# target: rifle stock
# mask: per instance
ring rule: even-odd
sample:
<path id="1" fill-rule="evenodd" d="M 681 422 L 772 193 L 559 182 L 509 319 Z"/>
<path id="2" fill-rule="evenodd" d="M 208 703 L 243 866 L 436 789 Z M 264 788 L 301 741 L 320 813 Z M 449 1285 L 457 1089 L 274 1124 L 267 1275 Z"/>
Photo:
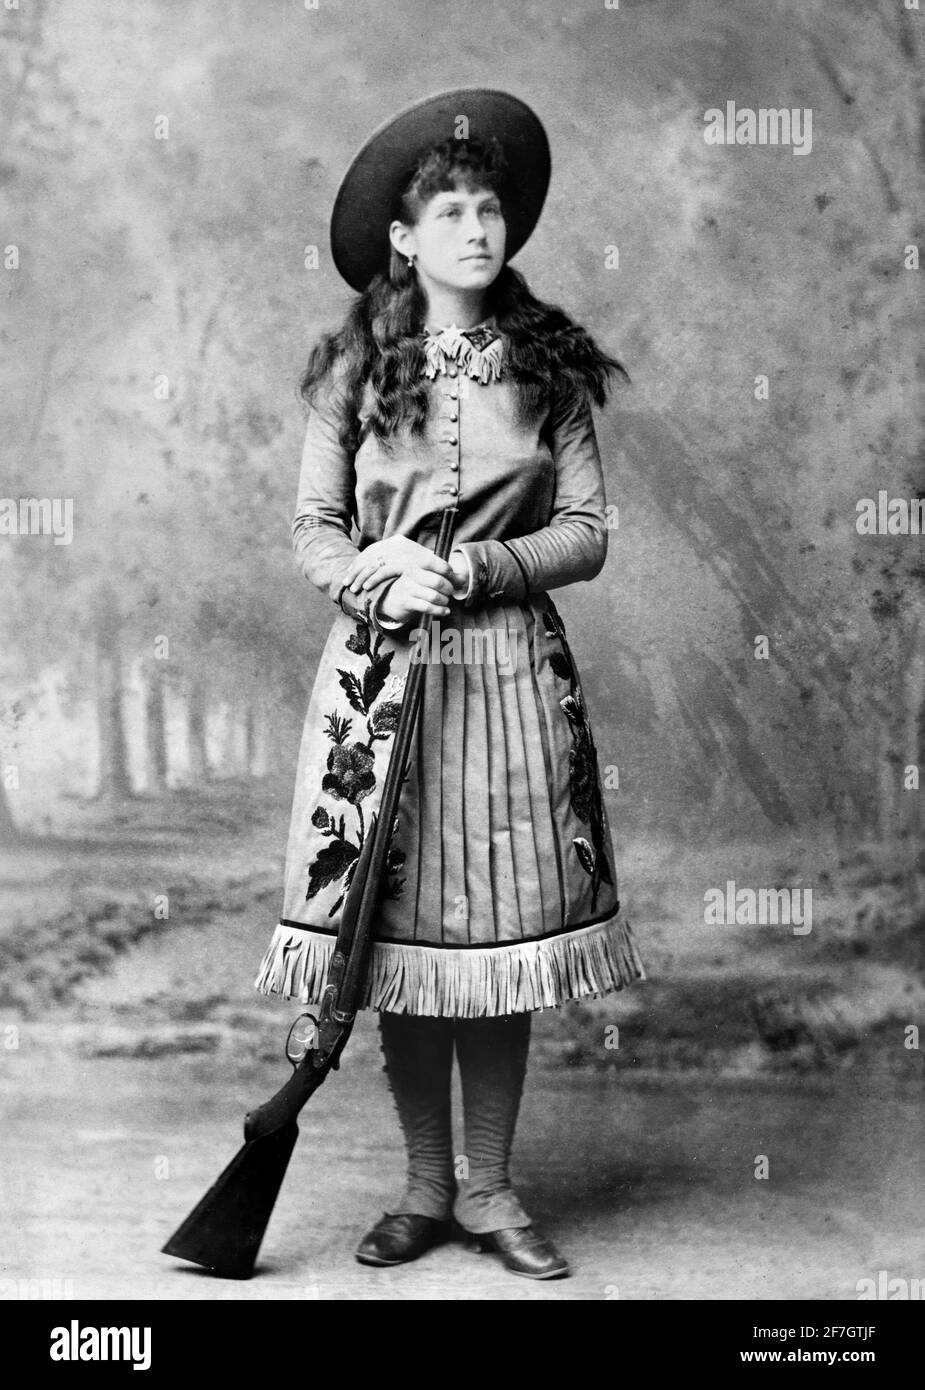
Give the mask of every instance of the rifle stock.
<path id="1" fill-rule="evenodd" d="M 203 1266 L 220 1277 L 250 1278 L 298 1136 L 297 1115 L 338 1063 L 352 1030 L 365 975 L 373 923 L 386 870 L 387 857 L 422 691 L 422 664 L 409 665 L 402 705 L 377 817 L 373 818 L 348 889 L 316 1023 L 316 1042 L 294 1068 L 293 1074 L 271 1098 L 245 1116 L 245 1143 L 162 1248 L 163 1253 Z M 455 529 L 456 507 L 443 511 L 435 551 L 441 559 L 448 559 Z M 428 613 L 418 625 L 427 635 L 432 619 Z"/>
<path id="2" fill-rule="evenodd" d="M 213 1185 L 162 1248 L 163 1253 L 198 1264 L 212 1270 L 217 1276 L 242 1279 L 250 1277 L 299 1133 L 298 1125 L 294 1120 L 280 1129 L 244 1144 Z"/>

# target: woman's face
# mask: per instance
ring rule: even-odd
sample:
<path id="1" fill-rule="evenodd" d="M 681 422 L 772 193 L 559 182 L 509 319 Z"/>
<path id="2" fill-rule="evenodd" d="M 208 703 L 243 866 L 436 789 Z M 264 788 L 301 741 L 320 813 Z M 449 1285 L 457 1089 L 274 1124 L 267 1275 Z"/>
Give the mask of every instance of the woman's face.
<path id="1" fill-rule="evenodd" d="M 495 280 L 504 263 L 506 227 L 498 194 L 486 189 L 468 191 L 465 187 L 438 192 L 425 205 L 417 223 L 410 227 L 397 221 L 391 225 L 392 242 L 402 256 L 415 256 L 415 264 L 426 290 L 430 283 L 441 288 L 457 290 L 484 290 Z"/>

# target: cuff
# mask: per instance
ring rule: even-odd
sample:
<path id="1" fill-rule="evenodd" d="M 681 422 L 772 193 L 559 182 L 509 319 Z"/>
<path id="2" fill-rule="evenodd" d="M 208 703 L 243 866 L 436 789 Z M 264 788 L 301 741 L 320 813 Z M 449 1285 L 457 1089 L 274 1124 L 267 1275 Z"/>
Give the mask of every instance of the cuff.
<path id="1" fill-rule="evenodd" d="M 478 542 L 465 542 L 456 547 L 465 556 L 470 567 L 471 580 L 470 589 L 465 600 L 465 606 L 470 607 L 499 598 L 521 600 L 530 591 L 525 571 L 517 557 L 501 540 L 487 540 Z"/>
<path id="2" fill-rule="evenodd" d="M 453 596 L 457 601 L 466 602 L 472 596 L 474 585 L 474 574 L 472 558 L 466 549 L 461 545 L 455 545 L 452 549 L 450 558 L 456 554 L 462 555 L 468 571 L 468 578 L 464 590 L 454 589 Z"/>
<path id="3" fill-rule="evenodd" d="M 372 601 L 369 606 L 369 623 L 379 632 L 397 633 L 407 626 L 407 620 L 397 620 L 388 618 L 380 613 L 381 603 L 385 595 L 395 582 L 394 577 L 378 588 Z"/>
<path id="4" fill-rule="evenodd" d="M 381 617 L 377 611 L 382 598 L 390 586 L 395 582 L 393 577 L 368 590 L 355 595 L 346 585 L 340 584 L 331 592 L 335 602 L 348 617 L 365 623 L 376 631 L 384 633 L 394 633 L 400 631 L 406 624 L 398 621 Z"/>

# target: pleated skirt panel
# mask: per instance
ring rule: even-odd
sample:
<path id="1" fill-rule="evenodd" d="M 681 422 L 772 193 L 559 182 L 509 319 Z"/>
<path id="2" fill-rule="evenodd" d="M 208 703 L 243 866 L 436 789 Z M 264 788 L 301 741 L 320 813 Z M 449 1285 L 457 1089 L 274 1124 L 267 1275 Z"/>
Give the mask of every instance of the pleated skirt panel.
<path id="1" fill-rule="evenodd" d="M 645 976 L 629 924 L 620 907 L 611 838 L 590 721 L 561 619 L 548 594 L 468 610 L 454 603 L 449 616 L 433 623 L 429 642 L 378 634 L 342 615 L 336 618 L 319 664 L 301 742 L 287 853 L 283 910 L 261 965 L 256 987 L 310 1004 L 320 999 L 351 871 L 378 807 L 409 664 L 424 663 L 424 693 L 391 849 L 388 880 L 373 945 L 363 1006 L 391 1011 L 455 1017 L 488 1016 L 541 1008 L 619 988 Z"/>

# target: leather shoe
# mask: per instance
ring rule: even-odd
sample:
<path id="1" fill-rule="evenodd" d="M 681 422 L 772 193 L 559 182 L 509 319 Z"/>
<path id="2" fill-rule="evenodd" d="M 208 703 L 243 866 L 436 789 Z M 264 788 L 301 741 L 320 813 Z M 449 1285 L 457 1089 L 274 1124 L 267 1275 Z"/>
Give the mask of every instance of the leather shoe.
<path id="1" fill-rule="evenodd" d="M 507 1228 L 471 1236 L 470 1249 L 483 1252 L 493 1250 L 501 1255 L 503 1264 L 512 1273 L 535 1279 L 548 1279 L 567 1276 L 571 1273 L 568 1264 L 551 1243 L 537 1232 L 532 1226 L 521 1228 Z"/>
<path id="2" fill-rule="evenodd" d="M 426 1216 L 408 1213 L 391 1215 L 386 1213 L 362 1240 L 355 1253 L 358 1262 L 379 1267 L 398 1265 L 415 1259 L 449 1236 L 451 1223 Z"/>

